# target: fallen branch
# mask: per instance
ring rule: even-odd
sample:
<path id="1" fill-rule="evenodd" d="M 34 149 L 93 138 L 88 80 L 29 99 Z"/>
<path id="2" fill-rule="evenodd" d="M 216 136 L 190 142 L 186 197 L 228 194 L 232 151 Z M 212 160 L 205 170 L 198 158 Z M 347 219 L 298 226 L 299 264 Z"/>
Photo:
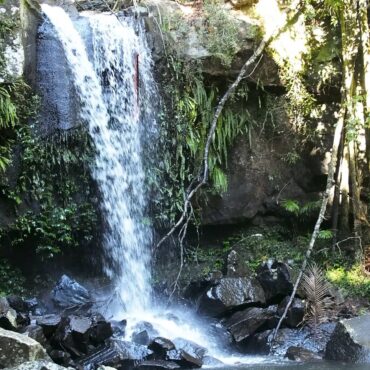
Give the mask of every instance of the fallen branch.
<path id="1" fill-rule="evenodd" d="M 218 103 L 215 111 L 207 137 L 202 164 L 198 176 L 197 184 L 193 187 L 193 182 L 189 187 L 184 202 L 183 210 L 181 216 L 175 224 L 162 238 L 156 245 L 155 249 L 157 249 L 186 221 L 189 211 L 189 207 L 193 198 L 198 191 L 202 187 L 207 183 L 209 172 L 208 160 L 210 148 L 212 143 L 219 118 L 227 101 L 233 94 L 241 81 L 254 73 L 256 68 L 254 68 L 250 74 L 246 76 L 246 74 L 250 66 L 259 61 L 265 48 L 293 22 L 301 12 L 304 2 L 301 0 L 295 0 L 292 5 L 291 8 L 286 11 L 287 14 L 293 11 L 294 13 L 283 26 L 278 27 L 270 36 L 263 38 L 263 39 L 253 54 L 245 63 L 241 69 L 235 81 L 230 86 Z"/>
<path id="2" fill-rule="evenodd" d="M 296 294 L 304 272 L 313 250 L 316 240 L 319 234 L 321 225 L 325 217 L 328 201 L 332 190 L 335 184 L 334 178 L 338 156 L 338 150 L 341 138 L 344 122 L 344 112 L 341 112 L 341 114 L 335 130 L 333 141 L 332 151 L 327 180 L 326 189 L 323 195 L 322 201 L 318 218 L 315 225 L 304 260 L 297 278 L 294 285 L 290 298 L 280 319 L 273 333 L 271 340 L 271 349 L 278 331 L 287 314 Z"/>

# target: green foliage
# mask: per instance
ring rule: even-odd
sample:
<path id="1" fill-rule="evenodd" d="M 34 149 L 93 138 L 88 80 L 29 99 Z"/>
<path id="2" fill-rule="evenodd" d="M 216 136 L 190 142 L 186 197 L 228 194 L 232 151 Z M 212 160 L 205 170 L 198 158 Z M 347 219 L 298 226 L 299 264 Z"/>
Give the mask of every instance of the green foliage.
<path id="1" fill-rule="evenodd" d="M 17 119 L 16 108 L 12 102 L 11 99 L 10 95 L 6 88 L 0 86 L 0 129 L 5 128 L 14 127 L 15 124 Z"/>
<path id="2" fill-rule="evenodd" d="M 151 173 L 151 182 L 160 193 L 155 202 L 159 210 L 159 223 L 173 222 L 183 205 L 184 191 L 192 180 L 197 177 L 204 159 L 204 150 L 209 129 L 217 101 L 218 89 L 215 85 L 206 86 L 198 64 L 189 62 L 178 57 L 175 51 L 171 50 L 170 42 L 167 49 L 167 64 L 164 79 L 165 101 L 164 110 L 160 116 L 162 148 L 166 149 L 162 153 L 163 160 L 159 165 L 155 173 Z M 227 166 L 228 154 L 228 149 L 237 136 L 248 132 L 251 120 L 245 106 L 248 96 L 247 91 L 243 87 L 228 104 L 218 121 L 216 130 L 209 153 L 208 162 L 212 184 L 212 191 L 221 193 L 227 190 L 227 178 L 224 171 Z M 159 179 L 163 179 L 162 186 L 158 186 Z M 239 106 L 237 111 L 234 106 Z"/>
<path id="3" fill-rule="evenodd" d="M 321 204 L 321 200 L 315 201 L 306 202 L 305 204 L 301 205 L 298 201 L 290 199 L 286 199 L 281 202 L 281 206 L 288 212 L 293 214 L 298 217 L 299 216 L 304 217 L 309 216 L 313 214 L 320 209 Z"/>
<path id="4" fill-rule="evenodd" d="M 12 294 L 17 294 L 21 295 L 25 292 L 24 286 L 26 281 L 20 270 L 13 266 L 9 264 L 8 260 L 2 259 L 0 262 L 0 296 L 4 296 Z"/>
<path id="5" fill-rule="evenodd" d="M 91 201 L 95 197 L 91 189 L 91 182 L 89 164 L 92 159 L 93 152 L 88 134 L 83 129 L 63 134 L 57 134 L 53 137 L 43 138 L 36 134 L 36 128 L 29 122 L 35 122 L 38 106 L 38 98 L 32 94 L 29 87 L 20 80 L 7 85 L 5 99 L 9 99 L 12 106 L 11 111 L 16 112 L 16 116 L 9 115 L 7 127 L 3 129 L 6 134 L 6 140 L 0 150 L 0 168 L 1 166 L 1 156 L 6 159 L 5 164 L 9 164 L 12 153 L 16 146 L 21 152 L 21 158 L 17 183 L 8 184 L 5 177 L 0 186 L 0 194 L 14 205 L 17 215 L 13 223 L 6 228 L 0 231 L 0 245 L 22 248 L 33 248 L 42 258 L 51 257 L 65 248 L 75 247 L 91 242 L 94 233 L 97 216 L 94 206 Z"/>
<path id="6" fill-rule="evenodd" d="M 225 67 L 230 67 L 232 60 L 238 49 L 238 25 L 227 10 L 223 9 L 221 2 L 217 0 L 206 0 L 203 5 L 204 17 L 204 23 L 200 31 L 202 41 L 206 48 L 215 56 L 219 58 L 221 62 Z"/>
<path id="7" fill-rule="evenodd" d="M 77 132 L 45 142 L 33 136 L 27 127 L 18 130 L 19 139 L 24 148 L 23 155 L 23 168 L 16 190 L 10 192 L 8 188 L 3 189 L 3 194 L 20 206 L 26 194 L 37 204 L 36 208 L 20 214 L 6 236 L 11 239 L 11 245 L 19 247 L 32 245 L 41 257 L 52 257 L 65 248 L 76 247 L 82 244 L 88 244 L 93 237 L 97 216 L 93 206 L 88 200 L 92 198 L 88 165 L 91 153 L 87 134 L 83 132 Z"/>
<path id="8" fill-rule="evenodd" d="M 343 290 L 346 295 L 351 296 L 360 297 L 370 299 L 370 278 L 364 273 L 362 269 L 361 264 L 355 264 L 351 267 L 339 266 L 329 267 L 326 273 L 328 280 Z"/>

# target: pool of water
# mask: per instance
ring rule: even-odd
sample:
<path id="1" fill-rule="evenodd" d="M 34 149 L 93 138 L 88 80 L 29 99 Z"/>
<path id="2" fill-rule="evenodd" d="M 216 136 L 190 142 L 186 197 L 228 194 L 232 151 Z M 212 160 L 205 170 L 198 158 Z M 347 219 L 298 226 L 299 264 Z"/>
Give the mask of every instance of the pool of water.
<path id="1" fill-rule="evenodd" d="M 282 362 L 273 363 L 245 364 L 224 366 L 222 367 L 211 369 L 214 370 L 245 370 L 285 370 L 283 369 L 292 370 L 370 370 L 370 364 L 350 364 L 331 362 L 325 362 L 303 363 L 298 363 L 291 361 L 280 361 Z"/>

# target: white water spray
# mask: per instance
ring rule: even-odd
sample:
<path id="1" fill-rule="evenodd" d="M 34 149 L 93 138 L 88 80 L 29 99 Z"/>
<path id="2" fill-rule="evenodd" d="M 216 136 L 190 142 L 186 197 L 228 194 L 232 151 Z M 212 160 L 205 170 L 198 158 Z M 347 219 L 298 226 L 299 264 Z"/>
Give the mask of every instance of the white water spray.
<path id="1" fill-rule="evenodd" d="M 95 14 L 88 16 L 88 23 L 92 30 L 93 60 L 91 61 L 82 38 L 64 9 L 43 4 L 42 8 L 55 29 L 61 42 L 74 79 L 74 84 L 81 103 L 81 117 L 88 125 L 90 134 L 93 140 L 96 152 L 93 172 L 101 193 L 103 210 L 107 227 L 105 234 L 106 272 L 113 280 L 124 306 L 126 312 L 136 312 L 145 311 L 148 307 L 151 295 L 150 278 L 150 247 L 152 240 L 150 228 L 145 225 L 144 212 L 146 206 L 141 141 L 141 129 L 144 124 L 142 118 L 148 116 L 148 107 L 142 111 L 143 98 L 150 89 L 149 85 L 151 60 L 142 39 L 136 35 L 133 27 L 126 20 L 103 14 Z M 139 84 L 143 96 L 139 96 Z M 137 73 L 140 67 L 140 81 Z"/>

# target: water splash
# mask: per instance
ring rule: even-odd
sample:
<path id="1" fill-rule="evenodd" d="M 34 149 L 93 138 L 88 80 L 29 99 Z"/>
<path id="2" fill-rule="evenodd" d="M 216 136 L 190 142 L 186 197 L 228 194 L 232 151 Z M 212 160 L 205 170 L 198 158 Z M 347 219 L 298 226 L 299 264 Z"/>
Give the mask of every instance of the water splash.
<path id="1" fill-rule="evenodd" d="M 149 306 L 151 294 L 149 265 L 152 236 L 150 228 L 145 224 L 144 213 L 146 205 L 141 140 L 141 135 L 148 123 L 145 118 L 151 119 L 149 103 L 146 99 L 152 89 L 150 82 L 151 75 L 150 70 L 151 60 L 143 39 L 138 36 L 129 21 L 102 14 L 94 14 L 86 16 L 90 27 L 93 47 L 91 60 L 88 54 L 83 39 L 70 18 L 62 8 L 43 4 L 42 9 L 54 27 L 62 45 L 74 79 L 74 84 L 80 100 L 82 120 L 87 123 L 96 151 L 93 173 L 99 187 L 102 198 L 102 207 L 107 225 L 105 235 L 105 271 L 113 280 L 126 312 L 145 311 Z M 138 72 L 140 67 L 140 79 Z"/>

